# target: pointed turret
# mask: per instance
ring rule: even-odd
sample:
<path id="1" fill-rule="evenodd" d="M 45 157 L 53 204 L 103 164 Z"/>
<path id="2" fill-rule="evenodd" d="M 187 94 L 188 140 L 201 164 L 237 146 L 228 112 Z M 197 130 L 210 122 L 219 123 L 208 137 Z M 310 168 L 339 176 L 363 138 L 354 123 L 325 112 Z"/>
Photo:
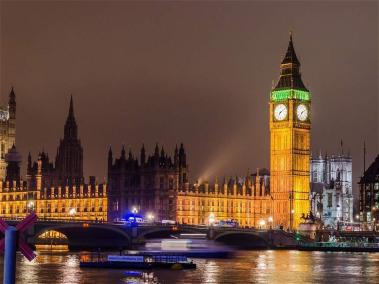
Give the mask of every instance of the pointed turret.
<path id="1" fill-rule="evenodd" d="M 72 94 L 70 97 L 70 102 L 69 111 L 68 118 L 71 119 L 75 120 L 74 113 L 73 98 Z"/>
<path id="2" fill-rule="evenodd" d="M 174 153 L 174 166 L 177 167 L 179 166 L 179 154 L 177 145 L 176 145 Z"/>
<path id="3" fill-rule="evenodd" d="M 185 150 L 183 144 L 184 143 L 181 143 L 179 151 L 179 166 L 185 168 L 186 166 L 186 155 Z"/>
<path id="4" fill-rule="evenodd" d="M 32 160 L 30 151 L 29 150 L 28 157 L 27 172 L 27 174 L 30 174 L 32 167 Z"/>
<path id="5" fill-rule="evenodd" d="M 155 157 L 159 157 L 159 150 L 158 143 L 156 143 L 155 149 L 154 153 Z"/>
<path id="6" fill-rule="evenodd" d="M 125 146 L 123 144 L 121 152 L 121 159 L 125 160 L 126 158 Z"/>
<path id="7" fill-rule="evenodd" d="M 113 155 L 111 146 L 109 147 L 108 156 L 108 170 L 112 167 L 113 161 Z"/>
<path id="8" fill-rule="evenodd" d="M 146 153 L 145 148 L 143 143 L 142 146 L 140 154 L 140 158 L 141 166 L 145 165 L 146 161 Z"/>
<path id="9" fill-rule="evenodd" d="M 280 78 L 277 84 L 273 90 L 278 90 L 293 89 L 300 90 L 309 92 L 303 83 L 301 78 L 300 69 L 300 61 L 299 61 L 295 51 L 292 37 L 292 33 L 290 33 L 290 37 L 288 47 L 285 55 L 281 63 L 281 69 Z"/>
<path id="10" fill-rule="evenodd" d="M 281 63 L 282 65 L 287 64 L 300 65 L 300 63 L 296 55 L 296 54 L 293 43 L 292 32 L 290 32 L 290 37 L 288 46 L 287 51 Z"/>
<path id="11" fill-rule="evenodd" d="M 163 147 L 162 145 L 160 155 L 161 159 L 164 159 L 165 157 L 165 152 Z"/>
<path id="12" fill-rule="evenodd" d="M 130 147 L 129 149 L 128 156 L 128 158 L 130 162 L 133 158 L 132 152 Z"/>
<path id="13" fill-rule="evenodd" d="M 71 94 L 69 110 L 68 115 L 66 121 L 64 132 L 64 139 L 77 139 L 77 135 L 78 129 L 77 131 L 77 126 L 74 114 L 73 98 Z"/>
<path id="14" fill-rule="evenodd" d="M 9 108 L 9 118 L 11 119 L 15 119 L 16 117 L 16 97 L 13 86 L 12 85 L 11 90 L 9 96 L 9 100 L 8 104 Z"/>

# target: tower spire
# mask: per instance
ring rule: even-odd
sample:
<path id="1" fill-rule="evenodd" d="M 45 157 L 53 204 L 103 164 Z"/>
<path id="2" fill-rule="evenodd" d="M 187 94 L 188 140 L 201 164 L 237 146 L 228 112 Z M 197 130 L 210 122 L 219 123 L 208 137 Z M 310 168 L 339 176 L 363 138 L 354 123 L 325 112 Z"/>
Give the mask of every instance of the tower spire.
<path id="1" fill-rule="evenodd" d="M 300 65 L 300 63 L 298 59 L 294 48 L 293 41 L 292 31 L 290 31 L 289 38 L 289 42 L 285 56 L 283 59 L 281 64 L 295 64 Z"/>
<path id="2" fill-rule="evenodd" d="M 364 176 L 366 169 L 366 144 L 364 139 L 363 148 L 363 176 Z"/>
<path id="3" fill-rule="evenodd" d="M 66 139 L 70 138 L 75 139 L 77 139 L 77 125 L 75 120 L 74 111 L 73 100 L 73 96 L 71 95 L 70 99 L 70 103 L 69 110 L 65 126 L 64 134 L 64 138 Z"/>
<path id="4" fill-rule="evenodd" d="M 73 98 L 72 94 L 71 93 L 70 102 L 69 111 L 68 115 L 68 119 L 72 119 L 75 120 L 74 113 Z"/>
<path id="5" fill-rule="evenodd" d="M 292 31 L 290 31 L 288 47 L 284 57 L 281 63 L 280 68 L 281 69 L 280 78 L 277 84 L 273 90 L 295 89 L 299 90 L 308 91 L 308 90 L 303 83 L 301 78 L 300 69 L 300 62 L 296 54 L 293 41 L 293 36 Z"/>
<path id="6" fill-rule="evenodd" d="M 9 115 L 11 119 L 15 119 L 16 117 L 16 96 L 14 91 L 14 87 L 12 85 L 9 95 L 9 99 L 8 103 L 9 109 Z"/>

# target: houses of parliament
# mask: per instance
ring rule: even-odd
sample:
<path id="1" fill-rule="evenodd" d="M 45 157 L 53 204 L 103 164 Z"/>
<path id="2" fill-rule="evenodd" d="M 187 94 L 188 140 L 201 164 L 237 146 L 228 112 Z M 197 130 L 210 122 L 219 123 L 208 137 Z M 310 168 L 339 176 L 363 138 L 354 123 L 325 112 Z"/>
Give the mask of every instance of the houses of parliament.
<path id="1" fill-rule="evenodd" d="M 110 147 L 107 159 L 107 181 L 99 184 L 93 176 L 86 183 L 83 174 L 83 150 L 80 140 L 74 110 L 74 103 L 71 96 L 63 137 L 59 142 L 55 159 L 51 161 L 47 152 L 41 151 L 33 162 L 32 154 L 28 154 L 26 179 L 22 179 L 20 172 L 21 157 L 18 153 L 15 144 L 16 97 L 13 88 L 9 96 L 9 107 L 0 111 L 1 125 L 0 196 L 0 216 L 9 218 L 22 217 L 33 211 L 42 219 L 111 221 L 125 217 L 133 210 L 138 211 L 140 215 L 149 214 L 154 215 L 155 220 L 172 220 L 184 224 L 208 224 L 210 216 L 218 220 L 235 219 L 241 226 L 258 227 L 264 220 L 274 226 L 282 226 L 286 228 L 295 228 L 299 225 L 301 217 L 310 211 L 309 194 L 310 126 L 310 116 L 311 96 L 301 79 L 300 64 L 295 52 L 291 35 L 286 53 L 280 66 L 280 77 L 278 83 L 271 91 L 269 104 L 270 146 L 270 170 L 259 169 L 254 173 L 248 173 L 242 177 L 225 178 L 221 181 L 215 180 L 214 184 L 190 182 L 187 154 L 183 144 L 179 144 L 171 153 L 157 144 L 150 155 L 143 144 L 137 155 L 128 148 L 128 154 L 123 146 L 117 156 Z"/>

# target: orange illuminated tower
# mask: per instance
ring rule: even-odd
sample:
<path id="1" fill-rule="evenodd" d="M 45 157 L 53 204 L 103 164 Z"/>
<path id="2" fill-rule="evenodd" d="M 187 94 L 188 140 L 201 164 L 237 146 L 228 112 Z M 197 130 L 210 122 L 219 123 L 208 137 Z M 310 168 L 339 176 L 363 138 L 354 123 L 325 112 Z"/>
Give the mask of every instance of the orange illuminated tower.
<path id="1" fill-rule="evenodd" d="M 309 213 L 310 209 L 309 193 L 310 171 L 310 137 L 311 121 L 310 117 L 311 109 L 311 96 L 309 91 L 302 82 L 300 70 L 300 63 L 295 52 L 292 39 L 292 35 L 290 35 L 290 40 L 286 54 L 280 66 L 280 79 L 270 95 L 270 160 L 271 176 L 270 187 L 273 203 L 273 221 L 275 225 L 283 225 L 284 228 L 289 228 L 296 229 L 301 221 L 302 215 Z"/>

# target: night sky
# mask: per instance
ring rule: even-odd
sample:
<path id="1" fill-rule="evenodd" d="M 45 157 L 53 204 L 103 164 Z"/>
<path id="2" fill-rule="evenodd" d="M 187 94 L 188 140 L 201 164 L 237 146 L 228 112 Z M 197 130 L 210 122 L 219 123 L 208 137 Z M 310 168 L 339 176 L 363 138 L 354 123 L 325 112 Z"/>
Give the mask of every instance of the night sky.
<path id="1" fill-rule="evenodd" d="M 95 175 L 102 181 L 106 175 L 106 161 L 108 148 L 111 144 L 115 155 L 119 155 L 123 143 L 137 154 L 143 142 L 150 153 L 157 141 L 172 153 L 176 143 L 183 142 L 186 147 L 192 182 L 198 178 L 213 181 L 215 177 L 242 175 L 259 167 L 269 167 L 269 132 L 268 101 L 272 83 L 279 78 L 279 65 L 288 45 L 289 30 L 293 31 L 295 49 L 302 64 L 303 81 L 312 94 L 312 150 L 315 155 L 321 149 L 330 153 L 339 153 L 341 138 L 346 152 L 350 150 L 353 157 L 354 181 L 361 175 L 363 164 L 363 141 L 367 140 L 367 164 L 372 162 L 378 151 L 378 2 L 325 2 L 319 3 L 301 2 L 167 2 L 163 3 L 103 2 L 13 2 L 1 1 L 1 102 L 5 105 L 11 85 L 14 85 L 17 97 L 17 145 L 24 158 L 23 167 L 24 173 L 27 153 L 31 150 L 33 159 L 43 147 L 54 158 L 68 110 L 70 94 L 73 94 L 79 133 L 84 149 L 84 175 Z"/>

